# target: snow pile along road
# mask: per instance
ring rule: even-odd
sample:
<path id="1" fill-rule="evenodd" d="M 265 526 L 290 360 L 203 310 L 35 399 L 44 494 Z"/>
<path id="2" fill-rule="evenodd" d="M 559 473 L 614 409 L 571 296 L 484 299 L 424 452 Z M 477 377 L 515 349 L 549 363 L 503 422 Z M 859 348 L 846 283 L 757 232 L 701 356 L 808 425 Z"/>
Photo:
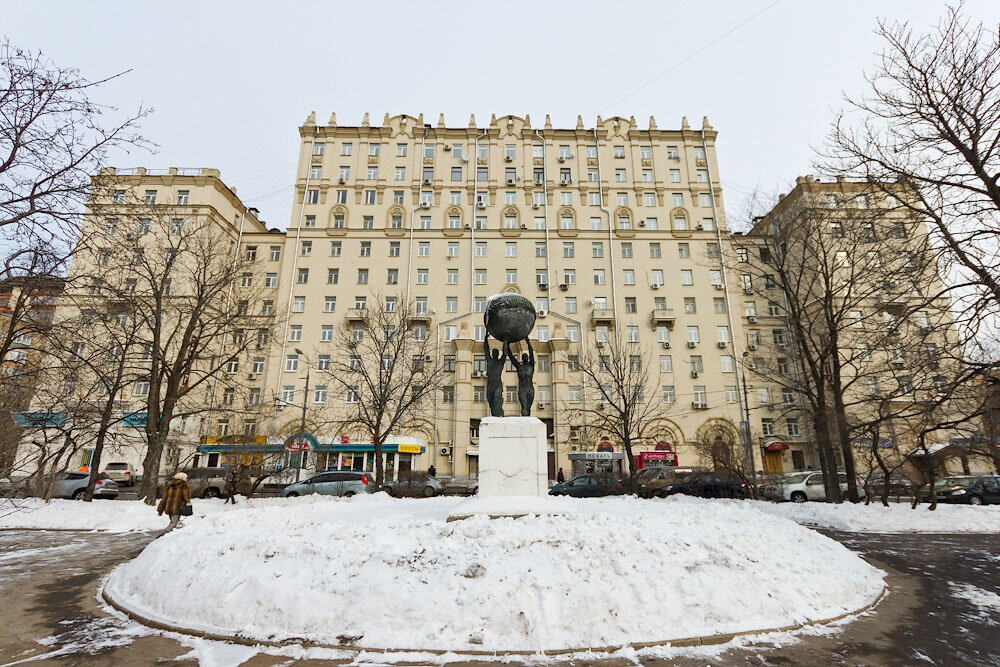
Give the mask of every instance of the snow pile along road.
<path id="1" fill-rule="evenodd" d="M 96 500 L 90 503 L 56 498 L 48 502 L 35 498 L 13 500 L 0 498 L 0 529 L 95 530 L 113 532 L 156 531 L 166 529 L 169 517 L 157 515 L 155 506 L 149 506 L 140 501 Z M 242 506 L 244 499 L 240 498 L 240 505 L 225 505 L 222 499 L 192 499 L 195 518 Z M 275 499 L 253 499 L 254 504 L 266 503 Z M 189 522 L 192 518 L 184 518 L 182 522 Z"/>
<path id="2" fill-rule="evenodd" d="M 105 589 L 114 601 L 148 618 L 192 629 L 269 640 L 297 638 L 334 645 L 343 642 L 372 648 L 534 650 L 614 645 L 771 628 L 832 617 L 870 604 L 883 589 L 882 573 L 836 542 L 787 520 L 763 514 L 753 506 L 683 498 L 653 503 L 633 498 L 553 499 L 546 503 L 549 514 L 491 520 L 481 515 L 448 524 L 445 520 L 461 499 L 395 500 L 381 494 L 343 499 L 308 497 L 212 514 L 151 543 L 139 557 L 113 570 Z"/>
<path id="3" fill-rule="evenodd" d="M 907 503 L 891 503 L 888 508 L 877 502 L 869 505 L 848 503 L 836 504 L 815 502 L 799 503 L 783 503 L 757 502 L 753 505 L 764 512 L 787 518 L 802 524 L 818 526 L 837 530 L 863 532 L 929 532 L 952 533 L 969 532 L 1000 533 L 1000 506 L 938 505 L 934 511 L 928 511 L 929 505 L 923 504 L 912 510 Z"/>

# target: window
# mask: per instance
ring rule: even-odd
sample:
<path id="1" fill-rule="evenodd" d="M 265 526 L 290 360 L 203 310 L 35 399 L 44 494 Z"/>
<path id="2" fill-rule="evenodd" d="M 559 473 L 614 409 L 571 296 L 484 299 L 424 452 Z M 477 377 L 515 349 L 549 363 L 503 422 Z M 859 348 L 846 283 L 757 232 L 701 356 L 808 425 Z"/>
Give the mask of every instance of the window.
<path id="1" fill-rule="evenodd" d="M 333 325 L 321 325 L 321 331 L 320 342 L 331 342 L 333 339 Z"/>
<path id="2" fill-rule="evenodd" d="M 247 288 L 251 287 L 252 283 L 252 274 L 248 273 L 244 273 L 241 277 L 241 288 Z"/>
<path id="3" fill-rule="evenodd" d="M 517 242 L 505 242 L 505 257 L 517 257 Z"/>
<path id="4" fill-rule="evenodd" d="M 457 285 L 459 281 L 459 273 L 458 269 L 448 269 L 446 283 L 450 285 Z"/>
<path id="5" fill-rule="evenodd" d="M 633 269 L 623 269 L 623 285 L 635 285 L 635 274 Z"/>
<path id="6" fill-rule="evenodd" d="M 400 242 L 394 241 L 390 242 L 388 256 L 391 257 L 400 257 Z"/>
<path id="7" fill-rule="evenodd" d="M 476 269 L 474 276 L 474 284 L 485 285 L 487 280 L 487 269 Z"/>
<path id="8" fill-rule="evenodd" d="M 635 297 L 625 297 L 625 313 L 637 313 L 637 303 Z"/>
<path id="9" fill-rule="evenodd" d="M 693 274 L 692 270 L 686 269 L 681 269 L 681 284 L 687 286 L 692 286 L 694 283 L 693 278 Z"/>
<path id="10" fill-rule="evenodd" d="M 517 284 L 517 269 L 507 268 L 505 274 L 505 284 Z"/>
<path id="11" fill-rule="evenodd" d="M 615 182 L 626 182 L 626 170 L 622 168 L 615 169 Z"/>
<path id="12" fill-rule="evenodd" d="M 617 204 L 619 206 L 628 206 L 629 202 L 628 193 L 626 192 L 618 192 L 616 196 Z"/>
<path id="13" fill-rule="evenodd" d="M 595 269 L 593 272 L 593 283 L 596 285 L 606 285 L 605 270 L 603 269 Z"/>
<path id="14" fill-rule="evenodd" d="M 605 325 L 598 325 L 595 330 L 595 337 L 596 341 L 601 342 L 607 342 L 609 339 L 609 327 Z"/>
<path id="15" fill-rule="evenodd" d="M 543 285 L 548 286 L 548 274 L 546 270 L 542 269 L 536 269 L 535 274 L 536 281 L 536 285 L 542 286 Z"/>
<path id="16" fill-rule="evenodd" d="M 362 268 L 358 270 L 357 284 L 368 284 L 369 278 L 369 270 L 366 268 Z"/>
<path id="17" fill-rule="evenodd" d="M 708 182 L 708 174 L 707 170 L 700 169 L 696 171 L 696 181 L 702 183 Z"/>
<path id="18" fill-rule="evenodd" d="M 670 182 L 681 183 L 681 173 L 679 169 L 670 169 L 669 172 L 669 178 Z"/>
<path id="19" fill-rule="evenodd" d="M 304 284 L 308 283 L 309 268 L 299 268 L 297 274 L 297 278 L 296 282 L 299 284 Z"/>
<path id="20" fill-rule="evenodd" d="M 365 190 L 364 195 L 364 203 L 370 205 L 376 203 L 376 190 Z"/>
<path id="21" fill-rule="evenodd" d="M 725 373 L 735 373 L 735 361 L 734 357 L 728 355 L 724 355 L 720 357 L 721 371 Z"/>
<path id="22" fill-rule="evenodd" d="M 302 340 L 302 325 L 292 325 L 289 330 L 289 341 L 298 342 Z"/>
<path id="23" fill-rule="evenodd" d="M 676 398 L 675 389 L 673 385 L 662 385 L 662 400 L 667 403 L 676 403 Z"/>
<path id="24" fill-rule="evenodd" d="M 762 418 L 761 422 L 762 434 L 766 436 L 771 436 L 775 435 L 774 422 L 774 418 Z"/>
<path id="25" fill-rule="evenodd" d="M 780 307 L 778 303 L 774 301 L 768 301 L 768 315 L 773 317 L 780 316 Z"/>
<path id="26" fill-rule="evenodd" d="M 442 403 L 455 403 L 455 387 L 452 385 L 442 386 Z"/>
<path id="27" fill-rule="evenodd" d="M 430 216 L 420 216 L 419 220 L 418 229 L 423 230 L 429 230 L 431 227 L 431 220 Z"/>
<path id="28" fill-rule="evenodd" d="M 700 338 L 699 325 L 688 325 L 687 328 L 687 340 L 690 342 L 699 342 Z"/>
<path id="29" fill-rule="evenodd" d="M 305 304 L 306 296 L 296 296 L 293 300 L 292 312 L 300 313 L 305 311 Z"/>
<path id="30" fill-rule="evenodd" d="M 269 300 L 263 300 L 261 310 L 261 315 L 268 316 L 273 315 L 274 309 L 273 305 L 273 301 Z"/>
<path id="31" fill-rule="evenodd" d="M 332 268 L 328 270 L 327 284 L 338 284 L 339 280 L 339 268 Z"/>
<path id="32" fill-rule="evenodd" d="M 417 269 L 417 276 L 416 284 L 420 285 L 424 285 L 428 284 L 429 280 L 429 269 Z"/>
<path id="33" fill-rule="evenodd" d="M 639 327 L 634 325 L 628 325 L 626 331 L 626 341 L 631 343 L 635 343 L 639 342 Z"/>
<path id="34" fill-rule="evenodd" d="M 693 297 L 684 297 L 684 310 L 685 314 L 694 314 L 697 312 L 696 307 L 696 299 Z"/>
<path id="35" fill-rule="evenodd" d="M 664 284 L 664 278 L 662 269 L 654 269 L 651 271 L 652 281 L 652 285 L 660 286 Z"/>
<path id="36" fill-rule="evenodd" d="M 285 372 L 296 372 L 298 369 L 298 354 L 290 354 L 286 356 Z"/>
<path id="37" fill-rule="evenodd" d="M 576 285 L 576 274 L 575 269 L 564 269 L 563 283 L 567 285 Z"/>
<path id="38" fill-rule="evenodd" d="M 146 190 L 145 192 L 144 203 L 148 205 L 154 205 L 156 202 L 157 190 Z"/>
<path id="39" fill-rule="evenodd" d="M 367 241 L 362 241 L 360 244 L 360 252 L 359 256 L 364 257 L 371 257 L 371 242 Z"/>

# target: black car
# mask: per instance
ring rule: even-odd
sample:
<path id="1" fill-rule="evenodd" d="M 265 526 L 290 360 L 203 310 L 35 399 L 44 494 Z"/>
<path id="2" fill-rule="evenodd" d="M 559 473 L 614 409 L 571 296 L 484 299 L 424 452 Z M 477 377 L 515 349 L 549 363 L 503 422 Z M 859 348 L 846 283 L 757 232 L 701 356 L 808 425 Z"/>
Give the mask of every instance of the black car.
<path id="1" fill-rule="evenodd" d="M 587 497 L 596 497 L 620 494 L 624 492 L 624 487 L 621 481 L 615 478 L 597 475 L 581 475 L 549 489 L 549 495 L 556 496 Z"/>
<path id="2" fill-rule="evenodd" d="M 681 494 L 707 498 L 746 498 L 748 494 L 747 485 L 735 475 L 716 472 L 705 472 L 692 475 L 688 478 L 661 489 L 662 496 Z"/>
<path id="3" fill-rule="evenodd" d="M 957 476 L 944 478 L 935 483 L 934 491 L 938 503 L 959 503 L 975 505 L 992 504 L 1000 504 L 1000 477 L 996 476 L 985 475 L 983 476 Z"/>

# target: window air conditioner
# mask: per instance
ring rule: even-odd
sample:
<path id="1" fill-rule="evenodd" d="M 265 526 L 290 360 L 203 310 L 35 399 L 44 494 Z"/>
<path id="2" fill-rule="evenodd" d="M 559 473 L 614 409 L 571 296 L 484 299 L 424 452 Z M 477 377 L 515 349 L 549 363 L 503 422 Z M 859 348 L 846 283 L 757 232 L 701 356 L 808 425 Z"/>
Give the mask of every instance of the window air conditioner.
<path id="1" fill-rule="evenodd" d="M 697 409 L 699 410 L 703 409 L 707 409 L 708 406 L 707 403 L 697 402 L 693 402 L 692 405 L 693 409 Z"/>
<path id="2" fill-rule="evenodd" d="M 671 347 L 671 343 L 668 341 L 664 341 L 661 343 L 663 349 L 668 349 Z"/>
<path id="3" fill-rule="evenodd" d="M 697 378 L 699 375 L 698 371 L 692 371 L 691 370 L 690 375 L 692 378 Z"/>
<path id="4" fill-rule="evenodd" d="M 423 184 L 426 185 L 430 185 L 431 183 L 431 179 L 426 178 L 424 179 L 423 180 Z"/>
<path id="5" fill-rule="evenodd" d="M 687 342 L 687 347 L 690 348 L 695 348 L 698 342 L 690 340 L 688 341 Z"/>
<path id="6" fill-rule="evenodd" d="M 601 348 L 603 348 L 605 344 L 603 341 L 597 341 L 596 343 L 596 347 Z"/>
<path id="7" fill-rule="evenodd" d="M 572 445 L 571 447 L 571 451 L 575 451 L 574 452 L 579 450 L 579 446 L 577 445 Z"/>
<path id="8" fill-rule="evenodd" d="M 750 323 L 756 323 L 757 321 L 757 316 L 755 315 L 751 315 L 747 316 L 747 318 Z"/>
<path id="9" fill-rule="evenodd" d="M 537 178 L 533 180 L 536 185 L 542 185 L 544 181 L 544 179 L 542 178 Z"/>
<path id="10" fill-rule="evenodd" d="M 468 230 L 471 229 L 471 225 L 467 223 L 467 224 L 464 225 L 464 229 Z"/>
<path id="11" fill-rule="evenodd" d="M 444 446 L 439 449 L 439 452 L 441 456 L 448 456 L 450 455 L 452 451 L 452 447 L 448 446 Z"/>
<path id="12" fill-rule="evenodd" d="M 718 340 L 717 345 L 720 348 L 724 348 L 727 346 L 727 342 L 725 341 L 719 341 Z"/>
<path id="13" fill-rule="evenodd" d="M 420 204 L 420 208 L 423 209 L 429 209 L 430 207 L 430 203 L 426 202 L 424 202 Z"/>
<path id="14" fill-rule="evenodd" d="M 560 180 L 562 185 L 566 185 L 571 184 L 572 180 L 569 178 L 565 178 Z"/>
<path id="15" fill-rule="evenodd" d="M 560 283 L 559 287 L 561 291 L 567 291 L 568 289 L 568 285 L 565 283 L 561 284 Z"/>
<path id="16" fill-rule="evenodd" d="M 697 224 L 695 229 L 699 231 L 705 230 L 702 224 Z"/>
<path id="17" fill-rule="evenodd" d="M 758 349 L 758 345 L 755 343 L 749 343 L 748 345 L 748 349 L 752 351 Z"/>
<path id="18" fill-rule="evenodd" d="M 507 154 L 504 158 L 505 162 L 511 162 L 513 161 L 513 157 L 508 155 Z"/>
<path id="19" fill-rule="evenodd" d="M 748 286 L 743 288 L 744 293 L 749 295 L 754 293 L 754 291 L 753 287 Z"/>
<path id="20" fill-rule="evenodd" d="M 543 318 L 547 316 L 548 312 L 548 311 L 544 309 L 540 309 L 537 314 L 539 318 Z"/>
<path id="21" fill-rule="evenodd" d="M 520 229 L 525 230 L 527 229 L 527 225 L 522 223 L 520 226 Z"/>
<path id="22" fill-rule="evenodd" d="M 507 178 L 506 181 L 507 185 L 515 185 L 516 180 L 513 178 Z"/>
<path id="23" fill-rule="evenodd" d="M 449 152 L 452 150 L 452 146 L 448 144 L 445 144 L 443 148 L 444 151 Z"/>
<path id="24" fill-rule="evenodd" d="M 537 407 L 539 408 L 537 409 L 543 409 L 545 408 L 545 404 L 543 403 L 538 403 Z"/>
<path id="25" fill-rule="evenodd" d="M 540 208 L 541 205 L 536 203 L 534 204 L 533 204 L 532 208 L 536 210 Z"/>
<path id="26" fill-rule="evenodd" d="M 483 374 L 482 373 L 481 371 L 473 371 L 472 376 L 474 378 L 481 378 Z"/>
<path id="27" fill-rule="evenodd" d="M 645 220 L 641 220 L 638 222 L 638 226 L 640 227 L 644 227 L 646 226 L 646 222 Z"/>
<path id="28" fill-rule="evenodd" d="M 344 184 L 346 183 L 346 179 L 342 178 L 339 178 L 338 181 L 339 184 Z"/>
<path id="29" fill-rule="evenodd" d="M 247 379 L 250 380 L 255 380 L 257 376 L 257 374 L 252 372 L 248 374 Z"/>
<path id="30" fill-rule="evenodd" d="M 538 288 L 543 291 L 547 291 L 548 289 L 548 284 L 546 283 L 538 283 Z"/>
<path id="31" fill-rule="evenodd" d="M 755 371 L 756 370 L 755 363 L 753 362 L 747 362 L 745 365 L 746 369 L 751 371 Z"/>
<path id="32" fill-rule="evenodd" d="M 783 342 L 778 342 L 777 345 L 778 348 L 783 350 L 787 348 L 787 344 Z"/>
<path id="33" fill-rule="evenodd" d="M 660 284 L 658 283 L 653 283 L 651 286 L 651 288 L 655 290 L 660 288 Z"/>
<path id="34" fill-rule="evenodd" d="M 558 159 L 558 162 L 563 163 L 566 161 L 566 157 L 564 156 L 560 156 L 556 159 Z"/>
<path id="35" fill-rule="evenodd" d="M 714 283 L 713 285 L 716 290 L 722 290 L 724 289 L 724 285 L 721 283 Z"/>
<path id="36" fill-rule="evenodd" d="M 477 209 L 481 209 L 481 210 L 486 208 L 486 206 L 485 202 L 478 202 L 477 205 Z"/>

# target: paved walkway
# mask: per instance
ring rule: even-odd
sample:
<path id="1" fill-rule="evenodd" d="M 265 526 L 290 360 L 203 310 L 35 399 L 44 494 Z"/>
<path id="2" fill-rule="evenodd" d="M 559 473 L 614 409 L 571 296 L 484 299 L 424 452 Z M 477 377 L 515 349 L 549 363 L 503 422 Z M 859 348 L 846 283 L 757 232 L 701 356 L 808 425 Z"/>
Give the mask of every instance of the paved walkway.
<path id="1" fill-rule="evenodd" d="M 985 591 L 1000 596 L 1000 535 L 862 535 L 826 532 L 889 572 L 890 595 L 875 611 L 846 625 L 841 631 L 805 637 L 784 646 L 771 645 L 729 650 L 720 655 L 663 660 L 643 659 L 643 665 L 873 665 L 886 666 L 923 664 L 985 666 L 1000 665 L 1000 610 L 979 608 L 964 597 Z M 22 662 L 32 665 L 149 665 L 192 654 L 174 665 L 199 664 L 190 648 L 172 639 L 151 633 L 136 624 L 106 615 L 95 598 L 100 579 L 117 563 L 135 556 L 154 536 L 32 531 L 0 531 L 0 666 Z M 242 664 L 252 667 L 291 663 L 285 658 L 257 654 Z M 635 663 L 616 660 L 574 661 L 582 665 L 630 665 Z M 233 646 L 229 664 L 238 664 L 247 650 Z M 310 660 L 296 665 L 332 664 Z"/>

